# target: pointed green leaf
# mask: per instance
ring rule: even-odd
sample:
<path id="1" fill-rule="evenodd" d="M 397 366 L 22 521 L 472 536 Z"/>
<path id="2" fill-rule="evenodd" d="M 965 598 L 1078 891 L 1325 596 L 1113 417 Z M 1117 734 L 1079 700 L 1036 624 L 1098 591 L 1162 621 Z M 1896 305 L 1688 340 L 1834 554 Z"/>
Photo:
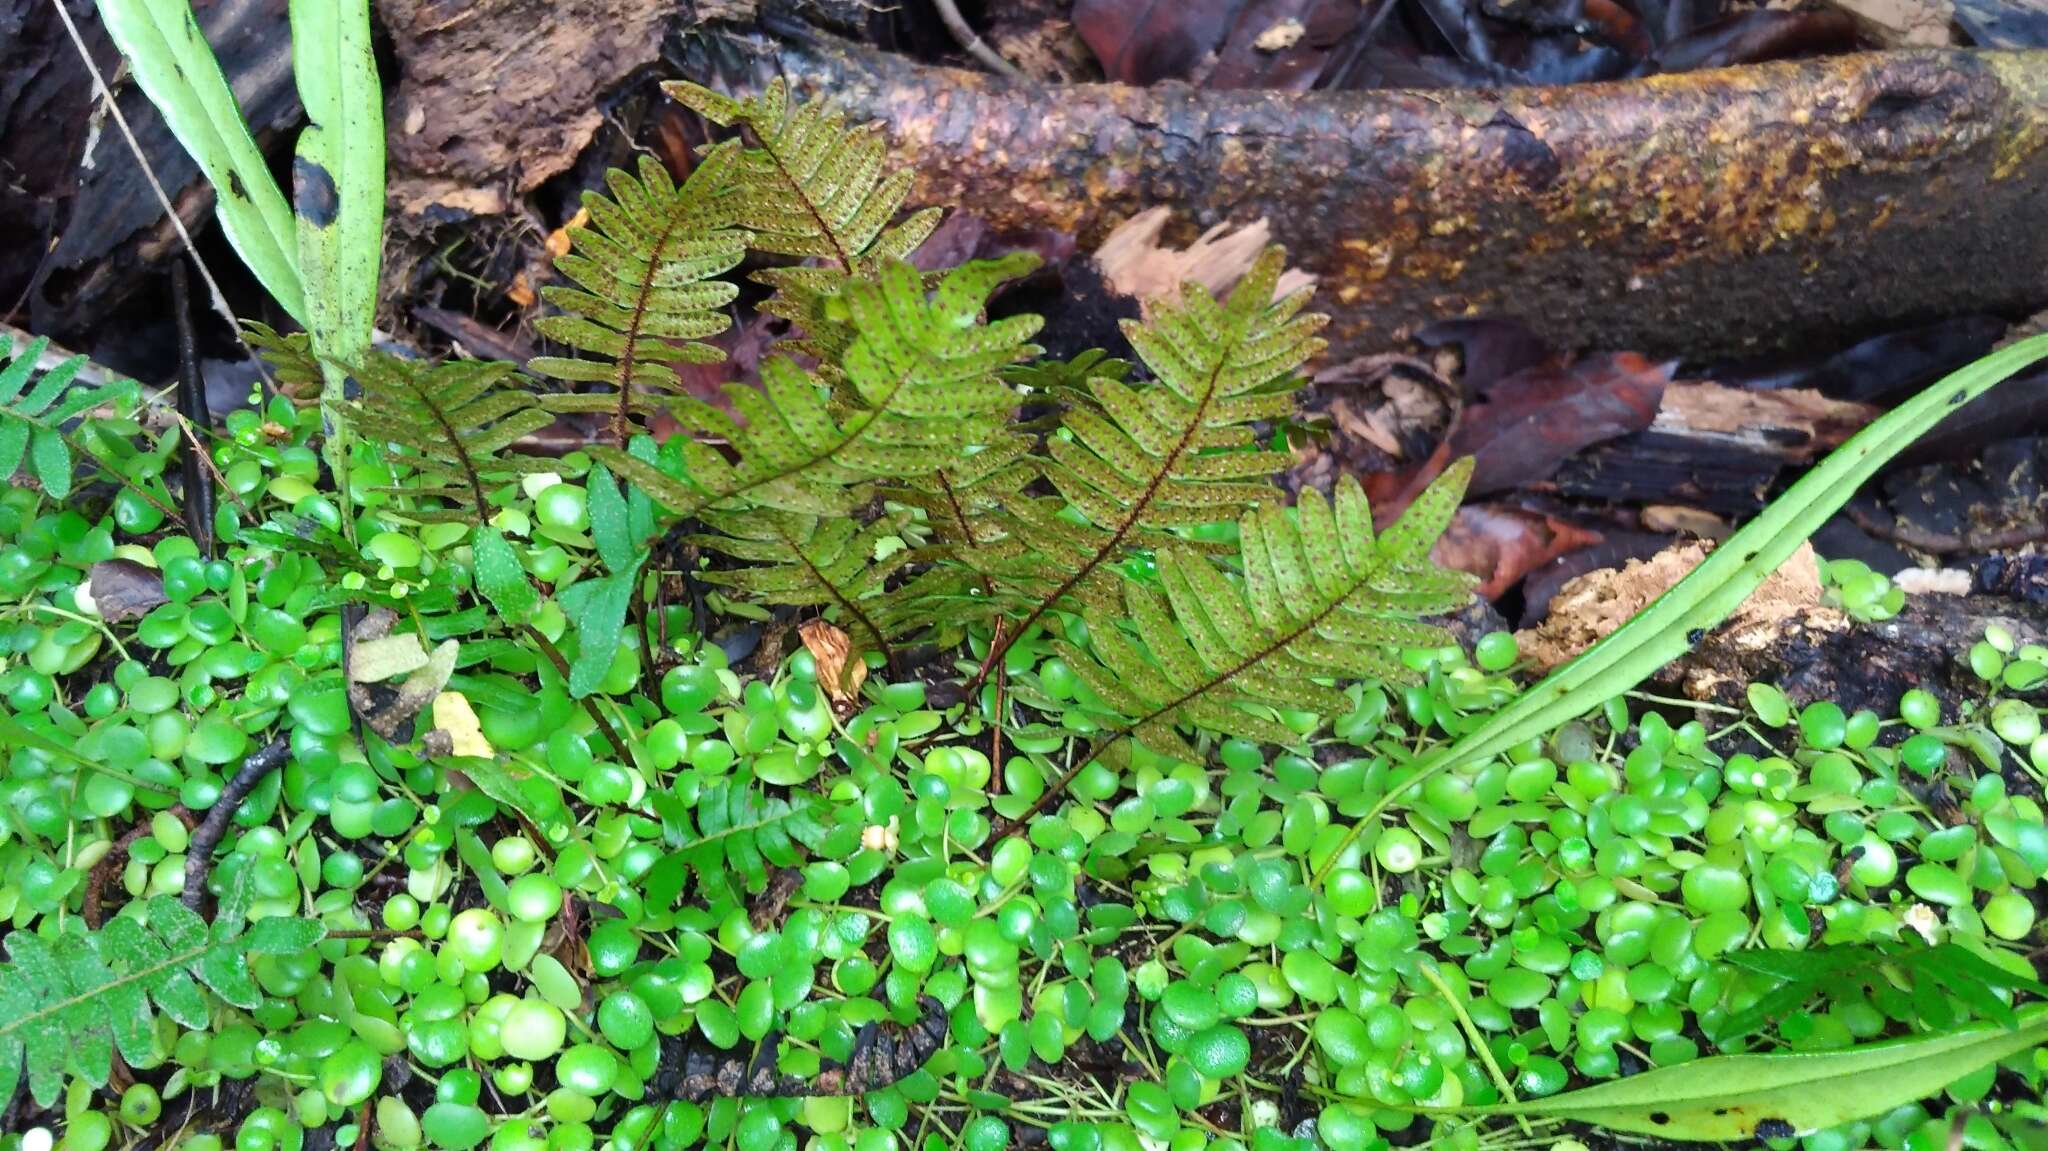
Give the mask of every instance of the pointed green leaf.
<path id="1" fill-rule="evenodd" d="M 1940 1093 L 1944 1087 L 1983 1066 L 2048 1041 L 2048 1004 L 2025 1011 L 2017 1030 L 1984 1023 L 1921 1038 L 1858 1045 L 1826 1052 L 1717 1056 L 1658 1069 L 1555 1096 L 1482 1109 L 1488 1113 L 1564 1119 L 1592 1124 L 1611 1130 L 1672 1140 L 1724 1142 L 1807 1134 L 1878 1115 Z"/>
<path id="2" fill-rule="evenodd" d="M 487 525 L 477 528 L 472 537 L 475 578 L 479 592 L 490 602 L 502 620 L 515 627 L 523 625 L 538 604 L 538 597 L 514 549 L 496 528 Z"/>

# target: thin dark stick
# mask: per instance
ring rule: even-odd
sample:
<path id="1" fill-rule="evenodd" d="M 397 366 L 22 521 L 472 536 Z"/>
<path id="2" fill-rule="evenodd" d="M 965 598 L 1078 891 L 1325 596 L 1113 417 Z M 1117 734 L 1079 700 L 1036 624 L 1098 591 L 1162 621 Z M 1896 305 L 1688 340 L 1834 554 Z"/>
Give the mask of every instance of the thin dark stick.
<path id="1" fill-rule="evenodd" d="M 193 429 L 203 430 L 211 427 L 211 417 L 198 364 L 195 330 L 191 315 L 189 279 L 184 260 L 174 260 L 171 269 L 179 360 L 177 409 Z M 209 558 L 215 558 L 215 494 L 211 473 L 199 457 L 205 448 L 195 435 L 184 443 L 181 453 L 186 527 Z"/>
<path id="2" fill-rule="evenodd" d="M 961 47 L 991 71 L 1013 81 L 1028 82 L 1028 77 L 983 40 L 962 15 L 953 0 L 935 0 L 934 5 L 945 27 Z"/>
<path id="3" fill-rule="evenodd" d="M 289 748 L 288 737 L 280 736 L 251 755 L 228 781 L 221 794 L 191 837 L 185 863 L 185 878 L 182 902 L 196 912 L 203 902 L 213 852 L 224 836 L 236 810 L 254 788 L 285 762 Z"/>

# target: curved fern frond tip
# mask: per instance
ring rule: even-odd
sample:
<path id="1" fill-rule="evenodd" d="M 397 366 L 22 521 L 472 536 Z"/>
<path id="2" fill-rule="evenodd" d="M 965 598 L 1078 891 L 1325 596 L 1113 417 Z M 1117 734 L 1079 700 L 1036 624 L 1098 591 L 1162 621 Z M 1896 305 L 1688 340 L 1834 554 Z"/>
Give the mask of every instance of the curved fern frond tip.
<path id="1" fill-rule="evenodd" d="M 737 144 L 711 148 L 679 187 L 657 160 L 643 156 L 637 176 L 615 168 L 606 176 L 610 197 L 591 191 L 583 197 L 591 222 L 571 233 L 572 251 L 556 259 L 555 269 L 575 285 L 543 287 L 542 297 L 562 312 L 536 322 L 542 334 L 590 358 L 537 357 L 527 364 L 531 370 L 560 380 L 610 386 L 611 438 L 621 448 L 635 429 L 635 418 L 651 410 L 647 394 L 677 393 L 682 389 L 676 365 L 719 362 L 725 352 L 705 342 L 731 325 L 725 308 L 737 298 L 737 286 L 715 278 L 736 267 L 745 256 L 747 233 L 734 223 L 732 170 Z M 554 410 L 587 410 L 587 396 L 543 400 Z"/>
<path id="2" fill-rule="evenodd" d="M 1182 529 L 1227 520 L 1244 508 L 1276 502 L 1280 494 L 1271 477 L 1291 464 L 1291 455 L 1260 444 L 1257 425 L 1291 417 L 1302 380 L 1297 371 L 1326 346 L 1317 333 L 1328 317 L 1300 311 L 1309 297 L 1305 290 L 1274 299 L 1285 253 L 1275 246 L 1261 255 L 1223 302 L 1191 282 L 1177 299 L 1152 301 L 1145 322 L 1124 321 L 1124 331 L 1153 380 L 1127 383 L 1118 370 L 1092 375 L 1061 416 L 1062 435 L 1047 437 L 1041 469 L 1061 497 L 1086 519 L 1084 526 L 1053 519 L 1034 524 L 1016 514 L 1016 532 L 1045 558 L 1046 588 L 992 647 L 984 668 L 996 666 L 1010 646 L 1054 609 L 1071 600 L 1102 601 L 1104 575 L 1134 549 L 1187 545 Z"/>
<path id="3" fill-rule="evenodd" d="M 1473 593 L 1473 577 L 1433 565 L 1428 554 L 1462 500 L 1471 465 L 1465 460 L 1446 471 L 1385 534 L 1374 535 L 1368 500 L 1354 478 L 1340 481 L 1331 500 L 1306 489 L 1292 508 L 1270 501 L 1240 519 L 1240 578 L 1234 580 L 1203 555 L 1177 545 L 1159 551 L 1159 589 L 1127 580 L 1121 600 L 1084 607 L 1092 651 L 1061 640 L 1055 646 L 1085 684 L 1127 721 L 1127 733 L 1156 751 L 1185 758 L 1192 754 L 1174 729 L 1194 727 L 1269 743 L 1292 744 L 1294 735 L 1268 716 L 1279 707 L 1341 712 L 1349 703 L 1335 685 L 1360 680 L 1401 683 L 1416 679 L 1398 658 L 1401 648 L 1440 646 L 1450 637 L 1420 617 L 1462 607 Z"/>
<path id="4" fill-rule="evenodd" d="M 410 496 L 436 496 L 456 505 L 450 510 L 413 509 L 407 514 L 421 519 L 483 519 L 489 513 L 488 490 L 504 482 L 552 466 L 552 462 L 511 452 L 521 440 L 553 422 L 553 416 L 536 405 L 536 397 L 517 382 L 514 364 L 463 360 L 431 364 L 373 352 L 353 371 L 363 394 L 347 408 L 359 435 L 386 446 L 396 462 L 414 470 L 419 482 L 405 489 Z"/>
<path id="5" fill-rule="evenodd" d="M 834 314 L 830 302 L 848 278 L 871 275 L 889 261 L 907 259 L 935 230 L 944 212 L 937 207 L 902 214 L 915 180 L 914 170 L 888 166 L 888 145 L 879 122 L 848 126 L 844 113 L 823 97 L 795 103 L 780 77 L 759 94 L 737 100 L 685 81 L 664 83 L 664 91 L 717 125 L 747 128 L 757 144 L 738 153 L 734 171 L 736 217 L 749 232 L 749 246 L 759 252 L 815 262 L 806 265 L 763 269 L 750 278 L 775 290 L 759 310 L 791 322 L 803 333 L 793 347 L 822 361 L 835 361 L 852 337 Z"/>

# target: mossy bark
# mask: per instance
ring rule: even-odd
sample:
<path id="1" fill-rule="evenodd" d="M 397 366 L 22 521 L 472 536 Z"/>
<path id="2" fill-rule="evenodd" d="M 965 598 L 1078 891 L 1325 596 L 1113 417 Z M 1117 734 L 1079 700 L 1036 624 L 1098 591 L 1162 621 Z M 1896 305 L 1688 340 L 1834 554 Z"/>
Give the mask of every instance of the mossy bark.
<path id="1" fill-rule="evenodd" d="M 1266 217 L 1295 264 L 1320 277 L 1336 355 L 1378 350 L 1434 319 L 1477 313 L 1516 313 L 1558 344 L 1714 355 L 1840 341 L 1889 325 L 1970 311 L 2026 311 L 2048 301 L 2048 53 L 1887 52 L 1569 87 L 1496 91 L 1292 93 L 1098 85 L 1035 88 L 822 41 L 782 45 L 750 66 L 755 78 L 780 70 L 802 89 L 827 92 L 856 116 L 884 120 L 902 161 L 917 164 L 922 201 L 957 206 L 1004 226 L 1063 228 L 1086 247 L 1140 209 L 1170 204 L 1191 228 Z"/>

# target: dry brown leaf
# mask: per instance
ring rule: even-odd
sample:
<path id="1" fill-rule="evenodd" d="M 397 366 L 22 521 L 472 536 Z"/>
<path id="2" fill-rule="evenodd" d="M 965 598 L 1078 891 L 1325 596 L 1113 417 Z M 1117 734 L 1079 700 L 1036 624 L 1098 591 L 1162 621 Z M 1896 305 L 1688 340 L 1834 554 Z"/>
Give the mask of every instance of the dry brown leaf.
<path id="1" fill-rule="evenodd" d="M 465 695 L 459 692 L 443 691 L 435 697 L 432 706 L 432 718 L 435 729 L 448 733 L 452 755 L 488 758 L 495 756 L 495 750 L 481 731 L 480 721 Z"/>
<path id="2" fill-rule="evenodd" d="M 513 282 L 505 291 L 506 297 L 517 306 L 523 309 L 531 307 L 537 301 L 537 296 L 524 269 L 516 273 Z"/>
<path id="3" fill-rule="evenodd" d="M 1726 537 L 1732 529 L 1726 520 L 1706 510 L 1682 505 L 1647 505 L 1640 514 L 1644 530 L 1668 534 L 1678 534 L 1719 541 Z"/>
<path id="4" fill-rule="evenodd" d="M 1142 301 L 1177 299 L 1182 283 L 1195 282 L 1214 295 L 1221 295 L 1234 285 L 1271 243 L 1271 225 L 1263 218 L 1241 227 L 1218 223 L 1185 249 L 1166 247 L 1160 239 L 1172 215 L 1171 208 L 1159 206 L 1140 213 L 1113 230 L 1096 251 L 1094 261 L 1114 289 Z M 1304 287 L 1315 287 L 1315 278 L 1292 268 L 1283 273 L 1276 287 L 1276 299 Z"/>
<path id="5" fill-rule="evenodd" d="M 1541 513 L 1502 505 L 1468 505 L 1459 509 L 1453 521 L 1433 550 L 1432 557 L 1439 565 L 1471 573 L 1481 578 L 1480 594 L 1490 600 L 1498 599 L 1534 569 L 1574 550 L 1601 541 L 1600 534 Z"/>
<path id="6" fill-rule="evenodd" d="M 798 629 L 801 640 L 816 662 L 818 681 L 833 704 L 845 704 L 856 698 L 868 674 L 867 665 L 852 649 L 850 639 L 844 631 L 821 619 L 811 619 L 801 624 Z"/>

